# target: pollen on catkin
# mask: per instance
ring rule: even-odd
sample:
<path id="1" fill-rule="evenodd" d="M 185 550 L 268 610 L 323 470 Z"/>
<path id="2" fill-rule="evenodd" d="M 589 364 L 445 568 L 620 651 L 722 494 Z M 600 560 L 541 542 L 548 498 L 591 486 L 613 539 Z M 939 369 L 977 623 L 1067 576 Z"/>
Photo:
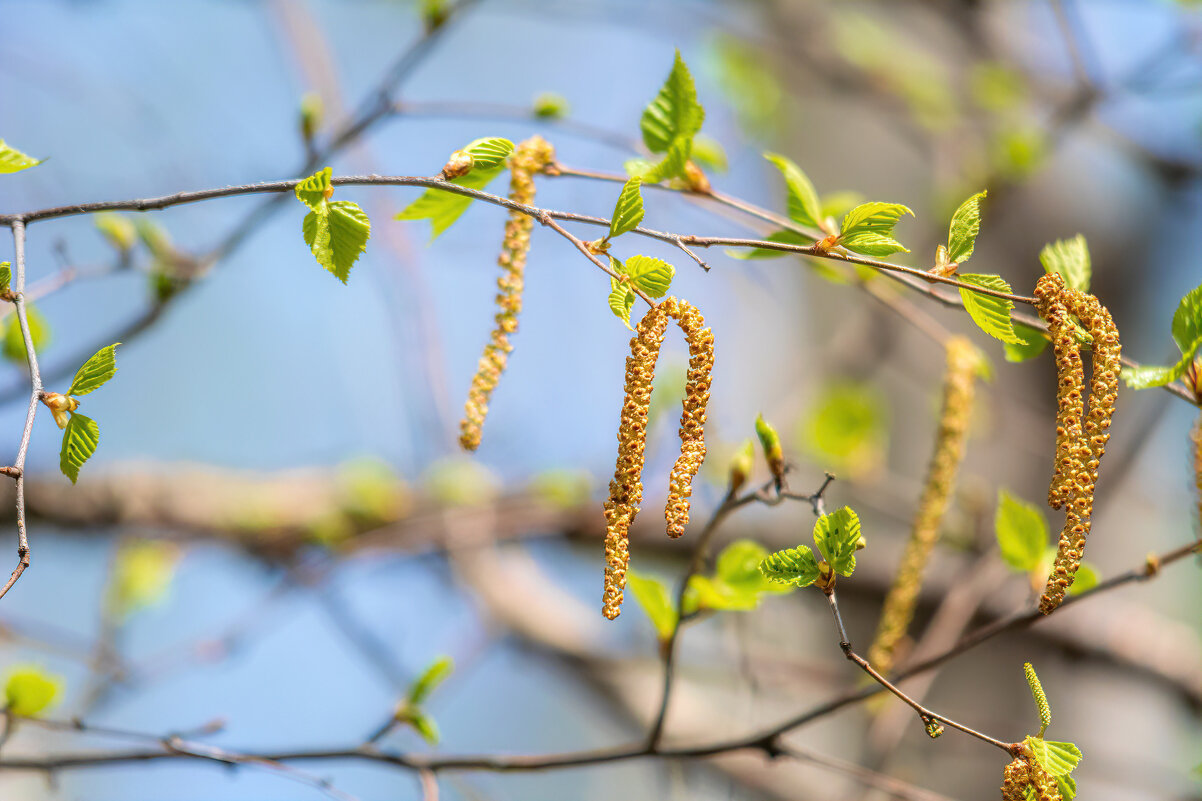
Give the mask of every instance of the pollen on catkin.
<path id="1" fill-rule="evenodd" d="M 1117 396 L 1121 351 L 1118 331 L 1108 310 L 1092 295 L 1067 287 L 1059 274 L 1049 273 L 1040 278 L 1035 290 L 1036 309 L 1049 326 L 1057 363 L 1058 385 L 1056 461 L 1049 489 L 1049 504 L 1054 508 L 1065 507 L 1065 520 L 1051 574 L 1040 600 L 1040 612 L 1048 615 L 1062 603 L 1080 565 L 1089 530 L 1100 461 L 1105 451 Z M 1083 397 L 1084 371 L 1071 320 L 1073 314 L 1082 322 L 1093 340 L 1089 397 Z"/>
<path id="2" fill-rule="evenodd" d="M 1026 789 L 1029 783 L 1030 764 L 1024 758 L 1016 758 L 1004 768 L 1004 779 L 1001 789 L 1003 801 L 1025 801 L 1026 795 Z"/>
<path id="3" fill-rule="evenodd" d="M 943 398 L 938 432 L 924 487 L 906 548 L 892 586 L 886 598 L 875 638 L 869 653 L 869 661 L 880 673 L 888 673 L 892 668 L 897 646 L 905 636 L 914 612 L 922 581 L 922 574 L 939 535 L 939 528 L 954 486 L 956 474 L 963 457 L 973 408 L 974 382 L 980 363 L 980 355 L 970 341 L 963 337 L 953 337 L 946 343 L 947 363 L 943 387 Z"/>
<path id="4" fill-rule="evenodd" d="M 714 356 L 714 338 L 711 329 L 704 327 L 704 320 L 700 312 L 686 301 L 677 301 L 674 316 L 689 345 L 690 356 L 680 428 L 681 452 L 670 474 L 669 491 L 665 512 L 668 535 L 673 538 L 680 537 L 688 524 L 693 481 L 706 457 L 704 430 Z"/>
<path id="5" fill-rule="evenodd" d="M 614 477 L 610 484 L 610 494 L 604 505 L 607 531 L 605 540 L 606 562 L 603 602 L 603 614 L 611 620 L 620 614 L 629 560 L 629 529 L 638 512 L 642 497 L 641 473 L 644 465 L 648 415 L 655 368 L 670 317 L 666 301 L 649 309 L 638 325 L 635 336 L 630 340 L 631 353 L 626 360 L 625 395 L 617 437 L 618 451 Z"/>
<path id="6" fill-rule="evenodd" d="M 460 428 L 460 443 L 465 450 L 474 451 L 480 446 L 482 428 L 488 409 L 489 400 L 507 363 L 508 355 L 513 348 L 509 337 L 517 331 L 524 284 L 524 273 L 534 219 L 520 212 L 512 211 L 506 223 L 503 245 L 497 261 L 503 272 L 497 281 L 499 291 L 496 297 L 497 311 L 494 329 L 480 359 L 470 387 Z M 550 144 L 540 137 L 536 136 L 519 144 L 509 158 L 511 177 L 509 199 L 529 206 L 535 198 L 534 175 L 554 162 L 554 151 Z"/>
<path id="7" fill-rule="evenodd" d="M 683 533 L 688 521 L 692 483 L 705 457 L 704 428 L 712 372 L 714 337 L 699 311 L 686 301 L 670 297 L 652 307 L 642 318 L 630 343 L 631 354 L 626 361 L 625 395 L 618 433 L 619 446 L 614 478 L 610 485 L 610 494 L 604 505 L 607 530 L 605 539 L 606 565 L 602 613 L 609 619 L 615 619 L 620 612 L 629 561 L 629 530 L 639 511 L 643 489 L 641 475 L 644 464 L 648 414 L 656 365 L 669 322 L 675 320 L 686 337 L 690 350 L 690 360 L 680 429 L 681 453 L 672 470 L 665 514 L 668 534 L 675 537 Z"/>

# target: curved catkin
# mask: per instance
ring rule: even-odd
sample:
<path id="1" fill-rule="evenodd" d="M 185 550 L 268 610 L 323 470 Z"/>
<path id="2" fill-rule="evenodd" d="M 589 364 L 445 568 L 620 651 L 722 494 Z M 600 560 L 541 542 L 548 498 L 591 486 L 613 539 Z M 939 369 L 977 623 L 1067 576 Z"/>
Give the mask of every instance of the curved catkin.
<path id="1" fill-rule="evenodd" d="M 965 337 L 952 337 L 947 344 L 947 360 L 939 428 L 921 499 L 912 525 L 911 534 L 892 586 L 885 601 L 876 635 L 869 653 L 869 661 L 880 673 L 888 673 L 892 667 L 896 649 L 906 633 L 913 615 L 922 580 L 923 571 L 938 537 L 940 524 L 945 513 L 963 455 L 973 408 L 974 381 L 980 358 L 976 348 Z"/>
<path id="2" fill-rule="evenodd" d="M 1024 662 L 1024 673 L 1039 713 L 1041 726 L 1039 735 L 1041 738 L 1051 722 L 1051 710 L 1045 693 L 1032 664 Z"/>
<path id="3" fill-rule="evenodd" d="M 482 428 L 487 412 L 490 398 L 507 363 L 508 354 L 514 349 L 509 338 L 517 329 L 524 285 L 524 272 L 534 219 L 525 214 L 513 210 L 507 221 L 502 249 L 497 261 L 503 272 L 498 281 L 496 325 L 479 361 L 469 392 L 460 426 L 460 443 L 465 450 L 474 451 L 480 446 Z M 509 159 L 511 178 L 509 198 L 529 206 L 535 198 L 534 175 L 554 161 L 554 149 L 543 139 L 537 136 L 518 144 Z"/>
<path id="4" fill-rule="evenodd" d="M 1056 462 L 1049 492 L 1049 502 L 1054 508 L 1065 507 L 1065 520 L 1051 574 L 1040 600 L 1040 612 L 1048 615 L 1062 603 L 1080 565 L 1089 530 L 1100 461 L 1104 454 L 1117 398 L 1121 351 L 1118 331 L 1108 310 L 1092 295 L 1067 287 L 1059 274 L 1050 273 L 1040 278 L 1035 291 L 1037 312 L 1048 322 L 1057 362 L 1058 383 L 1057 446 Z M 1089 398 L 1081 398 L 1084 381 L 1079 348 L 1073 335 L 1070 315 L 1075 315 L 1088 330 L 1093 341 Z"/>
<path id="5" fill-rule="evenodd" d="M 1030 766 L 1028 762 L 1021 758 L 1016 758 L 1005 767 L 1004 778 L 1001 789 L 1003 801 L 1026 801 L 1026 789 L 1029 783 Z"/>
<path id="6" fill-rule="evenodd" d="M 688 524 L 692 483 L 706 456 L 704 433 L 714 355 L 714 339 L 712 331 L 704 326 L 704 320 L 700 312 L 686 301 L 678 301 L 675 317 L 689 345 L 690 357 L 679 435 L 681 440 L 681 452 L 670 474 L 669 492 L 665 513 L 668 535 L 673 538 L 680 537 Z"/>
<path id="7" fill-rule="evenodd" d="M 610 485 L 610 495 L 603 506 L 607 528 L 605 540 L 606 562 L 603 602 L 603 614 L 611 620 L 619 616 L 629 560 L 629 529 L 638 512 L 642 497 L 641 474 L 645 459 L 645 443 L 651 394 L 655 368 L 670 316 L 667 301 L 649 309 L 640 322 L 635 335 L 630 341 L 631 354 L 626 361 L 625 394 L 617 438 L 619 445 L 614 477 Z"/>

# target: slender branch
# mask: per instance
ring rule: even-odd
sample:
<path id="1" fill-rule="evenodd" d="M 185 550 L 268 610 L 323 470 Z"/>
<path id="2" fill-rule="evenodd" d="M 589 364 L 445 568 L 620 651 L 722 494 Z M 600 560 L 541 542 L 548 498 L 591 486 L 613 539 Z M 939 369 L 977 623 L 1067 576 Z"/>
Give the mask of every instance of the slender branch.
<path id="1" fill-rule="evenodd" d="M 30 374 L 31 393 L 25 422 L 17 454 L 12 466 L 15 472 L 16 518 L 18 537 L 17 555 L 19 559 L 9 579 L 0 589 L 0 598 L 6 595 L 30 564 L 30 552 L 26 522 L 25 503 L 25 481 L 24 468 L 38 406 L 43 388 L 35 348 L 29 326 L 24 296 L 26 271 L 25 266 L 25 226 L 23 221 L 14 221 L 11 226 L 14 245 L 15 270 L 12 288 L 13 302 L 26 352 L 27 363 Z"/>
<path id="2" fill-rule="evenodd" d="M 833 584 L 823 590 L 830 606 L 840 637 L 839 645 L 847 659 L 853 662 L 885 689 L 892 693 L 916 711 L 925 724 L 929 727 L 932 721 L 939 721 L 1012 754 L 1016 754 L 1020 744 L 1003 742 L 926 708 L 884 677 L 865 659 L 856 652 L 851 643 L 839 610 L 835 588 Z"/>

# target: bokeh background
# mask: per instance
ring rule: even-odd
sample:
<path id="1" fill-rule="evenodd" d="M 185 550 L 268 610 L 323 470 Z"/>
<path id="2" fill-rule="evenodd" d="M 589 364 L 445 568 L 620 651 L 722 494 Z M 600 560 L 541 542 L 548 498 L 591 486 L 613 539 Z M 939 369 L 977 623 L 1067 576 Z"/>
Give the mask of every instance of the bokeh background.
<path id="1" fill-rule="evenodd" d="M 374 221 L 370 246 L 344 287 L 316 265 L 300 237 L 300 205 L 284 202 L 160 311 L 146 274 L 163 266 L 143 248 L 125 269 L 86 216 L 36 223 L 28 231 L 31 286 L 77 268 L 79 277 L 36 303 L 50 330 L 41 361 L 58 386 L 94 348 L 123 336 L 117 379 L 85 402 L 103 440 L 75 490 L 56 472 L 59 431 L 41 414 L 30 451 L 33 566 L 0 605 L 0 668 L 34 662 L 63 678 L 63 697 L 50 716 L 160 735 L 224 721 L 202 740 L 238 751 L 352 747 L 387 719 L 409 680 L 442 653 L 458 666 L 430 703 L 446 752 L 537 753 L 634 741 L 657 699 L 655 633 L 631 598 L 617 623 L 601 625 L 600 503 L 611 469 L 628 334 L 607 308 L 608 281 L 556 235 L 535 230 L 520 331 L 474 461 L 461 459 L 454 439 L 463 398 L 489 330 L 503 211 L 479 203 L 432 245 L 426 224 L 392 221 L 416 190 L 346 188 Z M 917 213 L 898 227 L 913 266 L 928 267 L 952 209 L 973 191 L 990 190 L 973 271 L 999 274 L 1029 295 L 1045 242 L 1084 233 L 1094 259 L 1094 290 L 1116 315 L 1126 354 L 1147 364 L 1170 361 L 1169 321 L 1178 299 L 1202 279 L 1196 239 L 1202 227 L 1202 19 L 1191 3 L 1124 0 L 877 2 L 478 2 L 450 23 L 395 94 L 402 108 L 328 162 L 336 174 L 433 175 L 451 151 L 481 136 L 547 136 L 564 165 L 618 172 L 677 47 L 697 77 L 707 135 L 724 148 L 729 169 L 708 171 L 719 190 L 783 210 L 782 181 L 760 152 L 776 150 L 798 161 L 823 193 L 907 203 Z M 0 179 L 0 212 L 292 177 L 307 155 L 296 125 L 301 96 L 318 92 L 326 110 L 318 144 L 365 100 L 398 56 L 423 35 L 418 5 L 392 0 L 0 0 L 0 137 L 47 163 Z M 708 464 L 695 497 L 695 520 L 720 500 L 726 461 L 761 411 L 784 433 L 797 489 L 813 489 L 831 469 L 830 502 L 855 506 L 871 543 L 856 579 L 841 589 L 854 639 L 865 648 L 916 501 L 934 430 L 943 354 L 925 336 L 852 283 L 833 283 L 800 260 L 739 261 L 708 251 L 709 274 L 660 243 L 622 238 L 616 252 L 659 256 L 678 266 L 673 291 L 701 308 L 717 339 Z M 935 709 L 1012 740 L 1036 727 L 1020 665 L 1035 662 L 1057 715 L 1049 736 L 1078 743 L 1087 757 L 1075 775 L 1087 799 L 1200 798 L 1202 655 L 1198 566 L 1190 561 L 1026 631 L 1002 636 L 942 668 L 926 696 Z M 1013 364 L 959 312 L 901 292 L 920 312 L 973 337 L 994 362 L 916 632 L 951 588 L 980 585 L 963 626 L 974 627 L 1029 602 L 1027 580 L 1001 570 L 991 526 L 998 487 L 1037 502 L 1045 492 L 1054 428 L 1051 359 Z M 694 743 L 755 730 L 856 685 L 862 676 L 842 659 L 821 599 L 799 592 L 747 612 L 715 615 L 688 629 L 669 736 Z M 1088 557 L 1104 578 L 1197 536 L 1189 431 L 1198 410 L 1162 391 L 1122 391 Z M 543 774 L 444 776 L 444 798 L 879 798 L 839 773 L 745 756 L 696 764 L 641 761 Z M 1003 761 L 982 743 L 952 733 L 932 744 L 914 717 L 882 704 L 857 707 L 796 731 L 791 742 L 874 767 L 955 799 L 995 795 Z M 6 799 L 292 799 L 322 794 L 265 769 L 176 761 L 0 776 Z M 656 534 L 687 350 L 670 336 L 659 374 L 659 414 L 649 447 L 646 509 L 634 567 L 672 582 L 691 551 Z M 146 214 L 168 234 L 182 270 L 227 238 L 263 200 L 242 196 Z M 161 597 L 124 615 L 112 611 L 116 556 L 135 539 L 175 546 Z M 421 798 L 414 776 L 382 765 L 337 760 L 300 765 L 360 799 Z M 647 191 L 647 226 L 685 233 L 744 236 L 746 220 L 679 195 Z M 800 506 L 748 511 L 720 533 L 786 548 L 808 537 L 812 515 Z M 24 727 L 3 746 L 0 758 L 130 747 L 122 740 Z M 551 177 L 538 182 L 540 206 L 608 216 L 616 184 Z M 0 428 L 15 449 L 25 411 L 24 366 L 0 367 Z M 529 110 L 540 92 L 561 94 L 571 108 L 563 120 L 536 119 Z M 404 751 L 429 748 L 412 732 L 398 729 L 380 745 Z"/>

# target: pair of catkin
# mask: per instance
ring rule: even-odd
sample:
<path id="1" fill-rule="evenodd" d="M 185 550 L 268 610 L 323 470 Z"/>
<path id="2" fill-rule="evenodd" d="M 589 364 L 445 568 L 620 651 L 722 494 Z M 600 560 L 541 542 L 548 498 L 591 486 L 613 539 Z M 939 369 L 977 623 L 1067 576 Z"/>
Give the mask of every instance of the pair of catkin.
<path id="1" fill-rule="evenodd" d="M 511 211 L 506 223 L 503 245 L 497 261 L 503 272 L 498 279 L 497 311 L 494 329 L 480 359 L 470 387 L 460 428 L 460 443 L 465 450 L 474 451 L 480 446 L 482 427 L 487 414 L 489 401 L 507 364 L 508 355 L 513 349 L 509 337 L 517 331 L 524 284 L 524 273 L 534 221 L 530 216 L 518 211 Z M 511 177 L 509 199 L 530 206 L 535 198 L 534 175 L 554 162 L 554 149 L 544 138 L 536 136 L 519 144 L 509 158 Z"/>
<path id="2" fill-rule="evenodd" d="M 1039 281 L 1034 292 L 1038 314 L 1047 322 L 1057 366 L 1057 430 L 1055 460 L 1048 496 L 1049 505 L 1054 509 L 1065 508 L 1065 520 L 1052 570 L 1040 600 L 1040 612 L 1048 615 L 1060 605 L 1073 581 L 1082 559 L 1086 539 L 1089 532 L 1099 465 L 1107 444 L 1117 396 L 1121 350 L 1118 331 L 1108 310 L 1093 296 L 1067 286 L 1059 273 L 1047 273 Z M 1085 380 L 1083 364 L 1072 321 L 1073 316 L 1077 317 L 1092 337 L 1092 372 L 1088 397 L 1084 393 Z"/>
<path id="3" fill-rule="evenodd" d="M 1020 757 L 1009 763 L 1004 770 L 1004 780 L 1001 789 L 1003 801 L 1026 801 L 1028 788 L 1033 789 L 1036 801 L 1063 801 L 1063 797 L 1054 777 L 1037 764 Z"/>
<path id="4" fill-rule="evenodd" d="M 893 583 L 884 604 L 877 632 L 869 653 L 869 660 L 880 673 L 888 673 L 893 665 L 896 649 L 905 636 L 914 613 L 925 567 L 939 536 L 941 523 L 954 487 L 956 475 L 963 457 L 973 409 L 974 381 L 980 365 L 980 356 L 974 345 L 965 337 L 952 337 L 946 344 L 947 360 L 938 433 L 920 501 L 912 526 L 910 537 Z"/>
<path id="5" fill-rule="evenodd" d="M 704 428 L 712 372 L 714 337 L 699 311 L 686 301 L 670 297 L 648 310 L 630 342 L 631 353 L 626 362 L 625 393 L 617 438 L 619 445 L 614 477 L 610 484 L 610 496 L 604 503 L 606 564 L 602 613 L 611 620 L 620 614 L 629 560 L 629 530 L 639 510 L 643 491 L 641 476 L 644 464 L 648 418 L 655 368 L 670 320 L 675 320 L 686 337 L 691 352 L 680 426 L 681 452 L 671 472 L 665 515 L 669 537 L 680 537 L 688 523 L 692 483 L 705 457 Z"/>

